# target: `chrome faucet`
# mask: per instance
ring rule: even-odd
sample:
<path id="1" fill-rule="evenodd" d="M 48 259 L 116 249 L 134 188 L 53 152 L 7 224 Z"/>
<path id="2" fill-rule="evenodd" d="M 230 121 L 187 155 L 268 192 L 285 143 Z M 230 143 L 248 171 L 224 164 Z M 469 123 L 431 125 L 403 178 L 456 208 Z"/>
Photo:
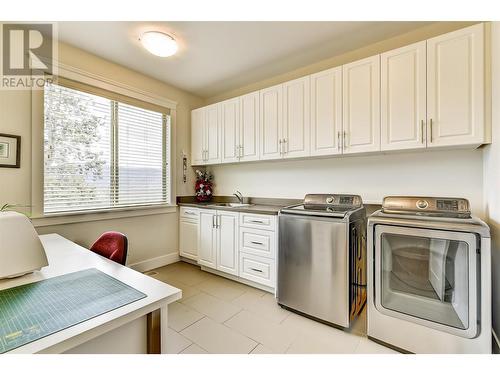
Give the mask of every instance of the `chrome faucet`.
<path id="1" fill-rule="evenodd" d="M 238 191 L 237 191 L 232 195 L 236 196 L 236 197 L 241 205 L 242 203 L 243 205 L 243 199 L 244 201 L 242 193 Z"/>

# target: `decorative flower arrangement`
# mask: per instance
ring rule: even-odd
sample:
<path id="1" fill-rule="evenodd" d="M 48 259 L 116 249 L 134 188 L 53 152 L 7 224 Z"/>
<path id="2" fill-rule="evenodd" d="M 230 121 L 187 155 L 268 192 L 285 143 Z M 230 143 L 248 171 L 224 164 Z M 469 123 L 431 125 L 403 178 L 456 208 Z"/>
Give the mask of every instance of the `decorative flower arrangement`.
<path id="1" fill-rule="evenodd" d="M 195 193 L 197 201 L 202 202 L 208 201 L 212 198 L 213 190 L 213 177 L 211 173 L 204 171 L 196 170 L 196 182 L 195 189 L 196 193 Z"/>

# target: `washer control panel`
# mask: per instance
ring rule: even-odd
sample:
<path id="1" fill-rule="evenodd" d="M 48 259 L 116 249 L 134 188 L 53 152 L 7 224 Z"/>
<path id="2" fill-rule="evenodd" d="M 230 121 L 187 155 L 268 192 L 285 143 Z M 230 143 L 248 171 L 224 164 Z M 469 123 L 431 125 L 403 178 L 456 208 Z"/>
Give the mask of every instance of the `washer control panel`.
<path id="1" fill-rule="evenodd" d="M 327 206 L 336 207 L 345 207 L 354 208 L 362 206 L 362 200 L 359 195 L 339 194 L 307 194 L 304 199 L 304 206 L 309 207 L 318 207 L 322 206 L 327 207 Z"/>

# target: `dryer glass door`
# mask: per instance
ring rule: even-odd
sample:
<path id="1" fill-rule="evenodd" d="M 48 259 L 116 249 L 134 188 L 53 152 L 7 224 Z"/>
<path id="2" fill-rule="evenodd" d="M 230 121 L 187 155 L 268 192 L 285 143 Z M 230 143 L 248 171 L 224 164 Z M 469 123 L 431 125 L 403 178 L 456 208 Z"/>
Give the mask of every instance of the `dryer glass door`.
<path id="1" fill-rule="evenodd" d="M 476 289 L 476 239 L 474 234 L 381 225 L 376 225 L 375 263 L 376 293 L 376 308 L 386 313 L 466 337 L 473 337 L 477 334 L 476 319 L 477 294 Z"/>

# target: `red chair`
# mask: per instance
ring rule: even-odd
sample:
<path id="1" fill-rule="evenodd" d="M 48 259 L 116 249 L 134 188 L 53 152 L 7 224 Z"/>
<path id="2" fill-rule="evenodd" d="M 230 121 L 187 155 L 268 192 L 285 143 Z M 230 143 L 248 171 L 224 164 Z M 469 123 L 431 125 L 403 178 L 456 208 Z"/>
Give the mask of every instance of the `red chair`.
<path id="1" fill-rule="evenodd" d="M 128 241 L 126 236 L 119 232 L 110 231 L 102 234 L 95 242 L 91 247 L 90 250 L 106 258 L 116 262 L 122 265 L 125 265 L 127 256 L 128 245 Z"/>

